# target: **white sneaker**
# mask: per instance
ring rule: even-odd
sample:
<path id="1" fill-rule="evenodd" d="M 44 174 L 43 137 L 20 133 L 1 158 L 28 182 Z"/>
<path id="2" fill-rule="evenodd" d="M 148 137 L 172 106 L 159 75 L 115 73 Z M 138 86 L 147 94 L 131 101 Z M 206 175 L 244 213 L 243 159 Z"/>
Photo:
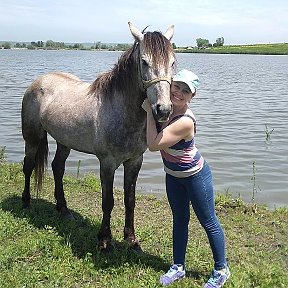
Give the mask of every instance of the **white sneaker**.
<path id="1" fill-rule="evenodd" d="M 229 269 L 227 265 L 226 268 L 218 271 L 214 269 L 213 270 L 211 274 L 210 278 L 207 283 L 202 287 L 205 288 L 221 288 L 230 276 L 231 274 Z"/>
<path id="2" fill-rule="evenodd" d="M 173 264 L 170 268 L 168 272 L 160 277 L 160 283 L 165 286 L 166 286 L 179 279 L 181 279 L 185 277 L 185 271 L 183 265 L 179 264 Z"/>

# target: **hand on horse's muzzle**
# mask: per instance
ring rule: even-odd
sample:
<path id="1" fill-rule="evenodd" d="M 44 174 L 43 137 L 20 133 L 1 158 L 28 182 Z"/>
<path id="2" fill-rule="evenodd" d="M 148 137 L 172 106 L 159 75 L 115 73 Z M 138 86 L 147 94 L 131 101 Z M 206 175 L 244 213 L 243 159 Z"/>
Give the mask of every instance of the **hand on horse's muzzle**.
<path id="1" fill-rule="evenodd" d="M 147 112 L 151 111 L 151 105 L 147 97 L 143 102 L 141 106 L 145 111 L 145 112 L 149 113 Z"/>
<path id="2" fill-rule="evenodd" d="M 152 112 L 154 119 L 157 122 L 164 122 L 168 120 L 172 112 L 172 104 L 167 106 L 159 104 L 157 104 L 151 105 L 147 97 L 143 102 L 141 107 L 148 113 L 150 113 Z"/>

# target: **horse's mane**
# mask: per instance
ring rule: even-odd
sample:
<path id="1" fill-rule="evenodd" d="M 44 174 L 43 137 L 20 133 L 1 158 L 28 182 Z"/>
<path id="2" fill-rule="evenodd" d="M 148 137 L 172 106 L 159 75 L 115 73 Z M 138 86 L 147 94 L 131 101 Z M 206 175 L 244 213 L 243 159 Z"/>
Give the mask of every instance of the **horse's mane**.
<path id="1" fill-rule="evenodd" d="M 133 55 L 138 48 L 138 44 L 136 41 L 134 45 L 121 55 L 118 61 L 110 71 L 100 74 L 94 82 L 90 86 L 90 93 L 93 94 L 98 90 L 101 90 L 107 93 L 109 95 L 114 86 L 123 91 L 132 85 L 133 85 L 134 73 L 137 73 L 137 66 L 139 63 L 135 62 Z M 155 68 L 164 64 L 167 68 L 171 53 L 174 54 L 173 48 L 169 40 L 160 32 L 155 31 L 153 32 L 146 32 L 144 35 L 144 44 L 145 50 L 147 54 L 151 55 L 152 61 Z"/>

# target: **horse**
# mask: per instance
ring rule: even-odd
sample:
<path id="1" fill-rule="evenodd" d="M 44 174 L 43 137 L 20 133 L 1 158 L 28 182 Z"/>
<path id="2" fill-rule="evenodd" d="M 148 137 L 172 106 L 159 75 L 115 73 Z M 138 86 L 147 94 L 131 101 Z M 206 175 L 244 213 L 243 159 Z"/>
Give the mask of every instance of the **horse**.
<path id="1" fill-rule="evenodd" d="M 167 121 L 172 112 L 172 104 L 170 100 L 170 87 L 175 59 L 175 55 L 171 42 L 174 32 L 174 25 L 170 26 L 164 34 L 158 31 L 150 32 L 140 31 L 132 23 L 128 22 L 129 28 L 134 39 L 134 43 L 131 48 L 121 54 L 116 64 L 109 71 L 99 74 L 94 82 L 88 83 L 69 73 L 59 72 L 52 72 L 38 77 L 27 89 L 23 97 L 21 114 L 22 126 L 22 133 L 25 143 L 25 153 L 23 165 L 23 171 L 25 178 L 24 190 L 22 194 L 22 206 L 27 209 L 30 205 L 30 179 L 34 170 L 36 190 L 40 192 L 47 163 L 48 147 L 47 134 L 51 135 L 56 141 L 57 146 L 55 155 L 51 164 L 54 178 L 55 188 L 54 194 L 56 202 L 56 209 L 63 218 L 73 219 L 73 215 L 67 207 L 63 186 L 63 176 L 65 172 L 65 163 L 71 149 L 82 152 L 95 155 L 99 160 L 100 166 L 100 178 L 102 194 L 102 220 L 98 235 L 98 245 L 101 250 L 109 250 L 112 246 L 112 237 L 110 225 L 111 213 L 114 205 L 113 190 L 113 184 L 115 171 L 122 163 L 124 167 L 124 193 L 125 213 L 124 240 L 132 249 L 141 250 L 139 242 L 135 235 L 134 227 L 135 187 L 138 176 L 143 160 L 143 154 L 147 148 L 146 139 L 146 114 L 141 105 L 146 97 L 149 99 L 155 120 L 159 122 Z"/>

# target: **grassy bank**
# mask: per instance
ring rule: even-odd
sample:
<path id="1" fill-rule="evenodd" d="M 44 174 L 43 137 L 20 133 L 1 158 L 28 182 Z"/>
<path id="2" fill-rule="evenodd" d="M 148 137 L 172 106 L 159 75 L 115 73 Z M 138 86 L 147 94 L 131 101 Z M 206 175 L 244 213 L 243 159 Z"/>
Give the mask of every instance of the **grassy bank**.
<path id="1" fill-rule="evenodd" d="M 161 274 L 168 269 L 171 258 L 172 245 L 171 240 L 171 216 L 166 198 L 159 199 L 149 196 L 137 195 L 135 222 L 136 234 L 140 241 L 144 253 L 140 256 L 128 250 L 122 239 L 124 219 L 123 193 L 115 190 L 115 204 L 111 222 L 115 248 L 111 253 L 100 253 L 97 249 L 97 233 L 102 218 L 100 184 L 96 177 L 89 175 L 82 179 L 66 177 L 64 182 L 68 204 L 75 216 L 77 221 L 62 222 L 58 216 L 54 206 L 52 178 L 47 177 L 40 198 L 33 200 L 29 210 L 21 210 L 21 196 L 24 180 L 20 164 L 8 164 L 4 161 L 0 161 L 0 287 L 66 287 L 161 287 L 158 281 Z M 225 287 L 249 288 L 256 287 L 287 287 L 288 249 L 287 245 L 288 233 L 288 209 L 269 210 L 262 206 L 246 206 L 241 200 L 217 195 L 217 212 L 226 232 L 228 258 L 232 272 L 231 278 Z M 209 275 L 212 264 L 210 252 L 205 234 L 192 212 L 187 258 L 188 276 L 184 279 L 170 287 L 201 287 Z"/>
<path id="2" fill-rule="evenodd" d="M 278 43 L 274 44 L 265 44 L 243 45 L 225 45 L 221 47 L 213 47 L 204 49 L 200 49 L 194 48 L 188 49 L 180 48 L 176 49 L 176 52 L 183 53 L 201 53 L 224 54 L 248 54 L 271 55 L 288 55 L 288 43 Z"/>

